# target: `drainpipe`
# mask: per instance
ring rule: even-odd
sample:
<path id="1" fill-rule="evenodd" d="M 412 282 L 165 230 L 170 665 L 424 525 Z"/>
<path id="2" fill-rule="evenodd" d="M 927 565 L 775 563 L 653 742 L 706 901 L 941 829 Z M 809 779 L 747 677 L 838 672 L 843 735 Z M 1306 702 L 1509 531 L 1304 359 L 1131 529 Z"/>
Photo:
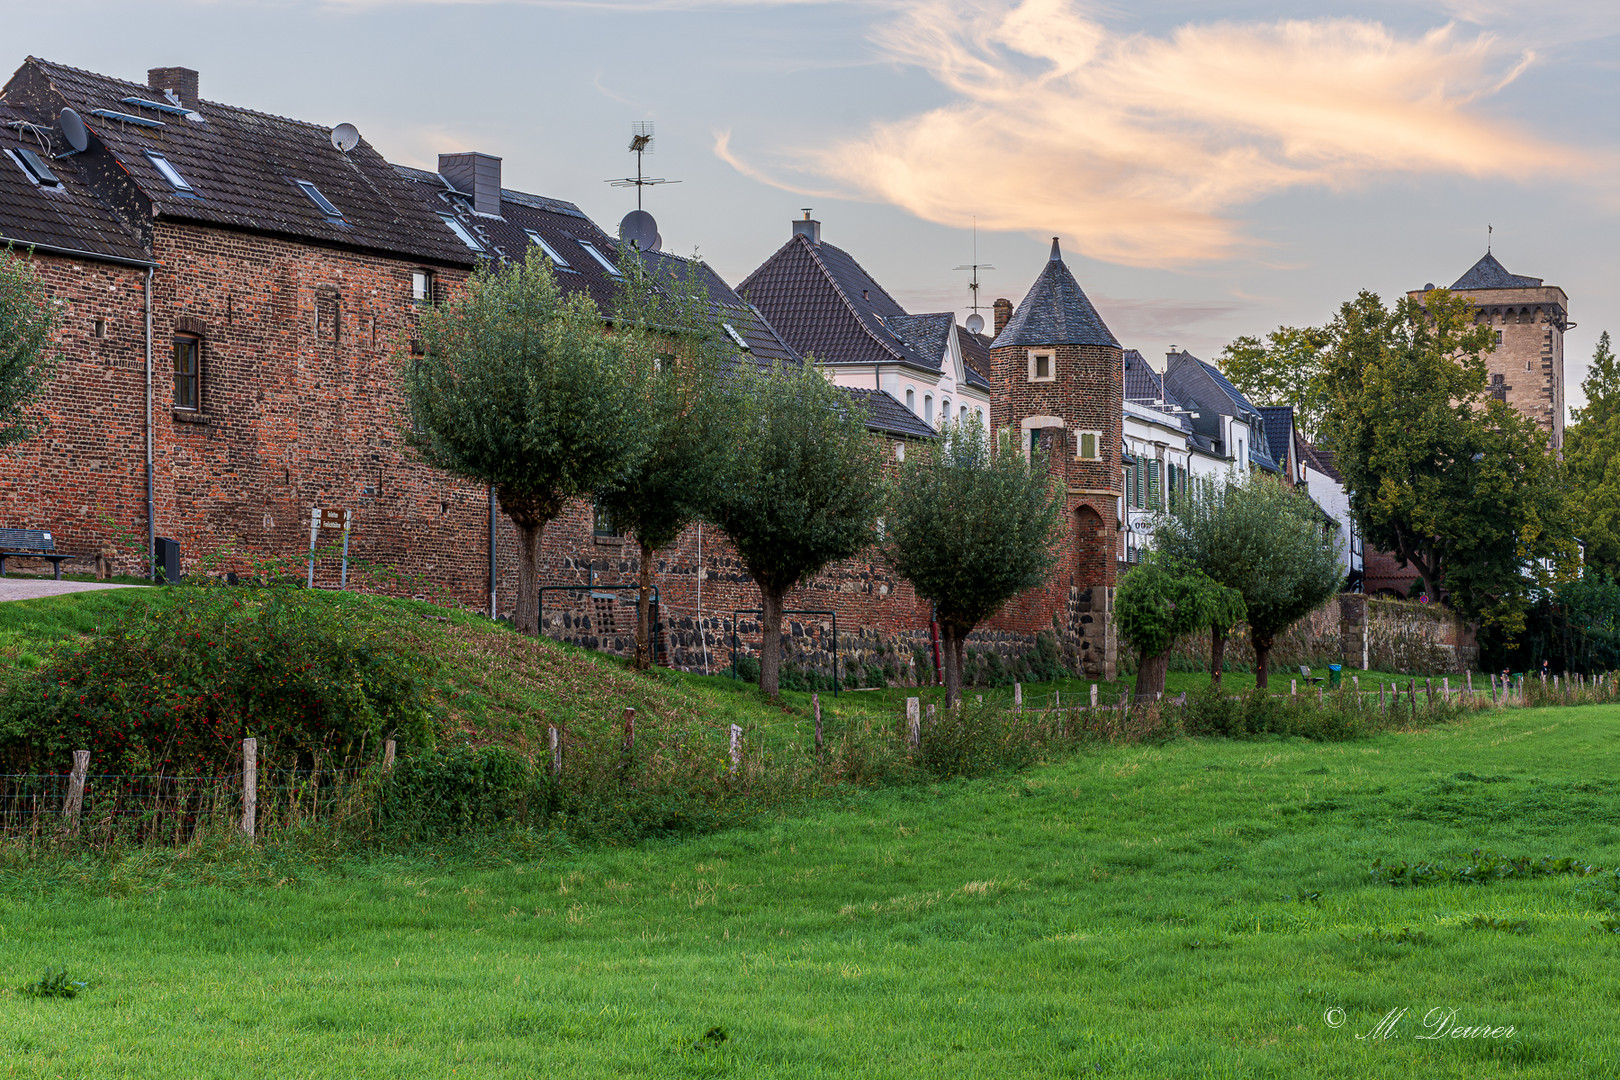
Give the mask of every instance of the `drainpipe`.
<path id="1" fill-rule="evenodd" d="M 153 396 L 153 310 L 152 297 L 154 268 L 148 265 L 145 284 L 145 369 L 146 505 L 148 530 L 149 578 L 156 581 L 154 461 Z"/>
<path id="2" fill-rule="evenodd" d="M 495 486 L 491 486 L 488 491 L 489 513 L 488 564 L 489 586 L 489 617 L 494 621 L 497 617 L 497 600 L 496 593 L 497 571 L 496 536 L 497 519 L 496 515 L 497 499 Z"/>

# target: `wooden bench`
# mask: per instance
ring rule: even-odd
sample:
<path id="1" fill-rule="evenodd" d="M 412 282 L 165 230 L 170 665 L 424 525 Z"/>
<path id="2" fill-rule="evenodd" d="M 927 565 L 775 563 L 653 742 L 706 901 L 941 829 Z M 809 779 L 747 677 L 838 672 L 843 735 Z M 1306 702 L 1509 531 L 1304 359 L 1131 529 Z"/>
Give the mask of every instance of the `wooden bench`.
<path id="1" fill-rule="evenodd" d="M 1308 686 L 1323 682 L 1323 677 L 1316 677 L 1311 675 L 1311 669 L 1306 666 L 1301 666 L 1299 670 L 1301 678 L 1306 682 Z"/>
<path id="2" fill-rule="evenodd" d="M 61 580 L 61 562 L 73 556 L 56 554 L 52 533 L 43 530 L 0 527 L 0 577 L 5 577 L 5 560 L 10 557 L 22 557 L 52 560 L 55 580 Z"/>

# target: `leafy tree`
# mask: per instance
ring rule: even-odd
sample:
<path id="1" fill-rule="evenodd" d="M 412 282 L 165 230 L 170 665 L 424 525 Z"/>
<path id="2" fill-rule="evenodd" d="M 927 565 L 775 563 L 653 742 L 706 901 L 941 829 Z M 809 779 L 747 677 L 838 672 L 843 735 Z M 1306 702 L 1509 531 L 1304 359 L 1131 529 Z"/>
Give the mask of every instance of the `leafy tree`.
<path id="1" fill-rule="evenodd" d="M 599 311 L 587 295 L 564 298 L 549 264 L 532 248 L 527 262 L 479 270 L 462 300 L 422 312 L 424 355 L 402 363 L 402 382 L 411 420 L 405 436 L 425 463 L 495 488 L 501 507 L 517 528 L 520 549 L 516 626 L 523 634 L 538 635 L 539 568 L 543 530 L 572 498 L 589 497 L 636 467 L 645 454 L 642 419 L 638 414 L 640 375 L 623 346 L 608 334 Z"/>
<path id="2" fill-rule="evenodd" d="M 1135 694 L 1138 699 L 1155 699 L 1164 692 L 1170 650 L 1178 638 L 1224 621 L 1229 627 L 1242 616 L 1242 597 L 1237 591 L 1217 582 L 1197 568 L 1156 552 L 1150 552 L 1141 563 L 1127 572 L 1117 590 L 1114 607 L 1119 633 L 1139 654 Z"/>
<path id="3" fill-rule="evenodd" d="M 713 310 L 699 267 L 691 263 L 658 278 L 636 258 L 621 261 L 624 278 L 615 305 L 615 333 L 638 371 L 644 372 L 635 409 L 646 446 L 646 456 L 597 494 L 597 507 L 606 511 L 615 526 L 635 535 L 640 551 L 636 666 L 643 669 L 651 665 L 650 595 L 654 554 L 674 542 L 697 517 L 720 462 L 736 436 L 720 375 L 725 362 L 738 353 Z"/>
<path id="4" fill-rule="evenodd" d="M 0 447 L 15 444 L 36 434 L 41 424 L 25 415 L 28 406 L 42 390 L 54 367 L 54 360 L 46 356 L 50 339 L 57 326 L 57 309 L 47 296 L 43 285 L 32 266 L 9 249 L 0 250 Z"/>
<path id="5" fill-rule="evenodd" d="M 961 695 L 965 641 L 972 630 L 1020 592 L 1043 583 L 1054 562 L 1052 551 L 1062 513 L 1062 499 L 1049 474 L 1044 456 L 1026 458 L 1014 437 L 1005 434 L 993 448 L 977 415 L 947 427 L 938 442 L 912 449 L 902 467 L 887 520 L 886 557 L 899 575 L 911 582 L 919 597 L 933 602 L 943 637 L 947 708 L 956 704 Z"/>
<path id="6" fill-rule="evenodd" d="M 880 442 L 867 431 L 864 410 L 809 362 L 802 364 L 777 364 L 766 370 L 742 368 L 734 375 L 737 434 L 733 450 L 710 486 L 704 516 L 726 532 L 761 593 L 764 637 L 761 650 L 760 690 L 772 697 L 778 693 L 781 662 L 780 630 L 784 597 L 790 590 L 831 563 L 852 556 L 871 543 L 883 501 Z"/>
<path id="7" fill-rule="evenodd" d="M 1367 543 L 1415 567 L 1431 599 L 1442 600 L 1467 617 L 1513 632 L 1521 624 L 1530 586 L 1544 574 L 1541 559 L 1563 560 L 1571 546 L 1558 465 L 1536 425 L 1503 402 L 1487 399 L 1484 354 L 1494 346 L 1490 327 L 1474 324 L 1471 304 L 1446 290 L 1432 290 L 1422 302 L 1404 296 L 1392 310 L 1367 291 L 1343 306 L 1335 321 L 1326 377 L 1329 439 L 1350 496 L 1351 507 Z"/>
<path id="8" fill-rule="evenodd" d="M 1605 331 L 1600 337 L 1587 377 L 1582 384 L 1588 405 L 1573 412 L 1573 423 L 1566 432 L 1565 461 L 1568 472 L 1572 517 L 1578 524 L 1576 531 L 1582 545 L 1586 564 L 1620 575 L 1620 368 L 1612 349 L 1610 335 Z"/>
<path id="9" fill-rule="evenodd" d="M 1154 544 L 1163 556 L 1195 566 L 1240 595 L 1256 657 L 1256 686 L 1268 686 L 1269 654 L 1277 635 L 1332 597 L 1342 585 L 1344 576 L 1336 541 L 1316 504 L 1304 492 L 1263 473 L 1252 472 L 1194 489 L 1154 525 Z M 1211 667 L 1218 682 L 1225 635 L 1231 624 L 1232 607 L 1211 609 L 1212 645 Z"/>
<path id="10" fill-rule="evenodd" d="M 1254 336 L 1242 336 L 1231 342 L 1216 359 L 1223 374 L 1256 405 L 1294 407 L 1296 425 L 1306 438 L 1315 441 L 1320 437 L 1326 402 L 1324 379 L 1326 351 L 1331 341 L 1331 335 L 1324 329 L 1280 326 L 1262 341 Z"/>

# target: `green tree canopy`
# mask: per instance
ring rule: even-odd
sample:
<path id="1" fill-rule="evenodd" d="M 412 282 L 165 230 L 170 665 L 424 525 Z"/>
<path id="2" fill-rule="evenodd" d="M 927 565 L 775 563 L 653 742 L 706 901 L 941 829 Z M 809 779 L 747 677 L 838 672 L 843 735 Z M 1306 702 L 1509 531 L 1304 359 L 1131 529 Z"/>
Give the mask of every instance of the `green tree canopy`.
<path id="1" fill-rule="evenodd" d="M 28 406 L 39 396 L 54 368 L 54 358 L 47 355 L 52 335 L 57 325 L 57 311 L 32 265 L 9 248 L 0 250 L 0 447 L 14 444 L 35 435 L 42 425 L 39 419 L 27 417 Z"/>
<path id="2" fill-rule="evenodd" d="M 424 355 L 403 358 L 400 375 L 410 416 L 405 438 L 425 463 L 496 489 L 501 507 L 517 528 L 519 545 L 516 627 L 525 634 L 538 634 L 539 565 L 543 530 L 572 498 L 592 496 L 632 471 L 646 454 L 641 419 L 637 414 L 642 373 L 635 368 L 635 355 L 607 333 L 602 317 L 588 296 L 563 297 L 551 267 L 535 247 L 525 263 L 482 269 L 472 277 L 465 297 L 422 313 Z"/>
<path id="3" fill-rule="evenodd" d="M 1119 633 L 1139 654 L 1135 696 L 1140 699 L 1155 699 L 1164 692 L 1170 650 L 1178 638 L 1217 625 L 1229 628 L 1243 618 L 1243 598 L 1238 591 L 1221 584 L 1194 566 L 1152 550 L 1141 563 L 1126 573 L 1116 592 L 1114 610 Z"/>
<path id="4" fill-rule="evenodd" d="M 1026 458 L 1017 440 L 1005 432 L 994 448 L 976 414 L 964 421 L 947 425 L 938 442 L 911 447 L 896 484 L 886 524 L 885 555 L 898 574 L 911 582 L 918 596 L 934 604 L 944 641 L 947 708 L 960 700 L 965 640 L 972 630 L 1020 592 L 1043 583 L 1053 564 L 1052 548 L 1062 516 L 1062 497 L 1048 473 L 1044 455 Z"/>
<path id="5" fill-rule="evenodd" d="M 1537 426 L 1504 402 L 1486 398 L 1485 354 L 1494 346 L 1490 328 L 1475 324 L 1470 302 L 1445 290 L 1432 290 L 1422 302 L 1404 296 L 1392 310 L 1366 291 L 1344 306 L 1334 322 L 1327 374 L 1329 443 L 1350 495 L 1351 508 L 1368 545 L 1391 553 L 1417 570 L 1430 597 L 1445 601 L 1464 615 L 1513 634 L 1521 626 L 1529 589 L 1545 574 L 1540 560 L 1562 560 L 1572 547 L 1557 463 Z"/>
<path id="6" fill-rule="evenodd" d="M 865 411 L 809 361 L 802 364 L 777 364 L 764 370 L 741 367 L 735 373 L 736 442 L 710 487 L 703 516 L 723 529 L 736 548 L 742 563 L 759 587 L 763 605 L 760 689 L 772 697 L 778 693 L 781 658 L 780 630 L 784 597 L 793 588 L 833 562 L 852 556 L 874 542 L 875 521 L 883 506 L 882 441 L 867 432 Z"/>
<path id="7" fill-rule="evenodd" d="M 1572 517 L 1587 565 L 1603 570 L 1612 576 L 1620 573 L 1620 367 L 1612 349 L 1610 335 L 1606 330 L 1600 337 L 1586 378 L 1581 385 L 1588 402 L 1584 408 L 1573 410 L 1573 423 L 1566 432 L 1565 461 L 1568 472 Z"/>
<path id="8" fill-rule="evenodd" d="M 1332 337 L 1325 329 L 1280 326 L 1263 340 L 1252 336 L 1239 337 L 1230 343 L 1217 358 L 1217 364 L 1224 375 L 1256 405 L 1294 407 L 1296 426 L 1307 439 L 1314 441 L 1321 437 L 1321 426 L 1327 404 L 1325 386 L 1326 352 Z"/>
<path id="9" fill-rule="evenodd" d="M 1319 507 L 1303 492 L 1257 470 L 1194 489 L 1154 525 L 1154 545 L 1164 556 L 1196 567 L 1240 595 L 1256 656 L 1256 682 L 1262 689 L 1268 685 L 1269 654 L 1277 635 L 1331 598 L 1343 584 L 1344 574 L 1336 539 Z M 1210 622 L 1217 646 L 1223 644 L 1229 610 L 1221 610 Z M 1212 649 L 1212 671 L 1219 675 L 1221 656 L 1219 647 Z"/>

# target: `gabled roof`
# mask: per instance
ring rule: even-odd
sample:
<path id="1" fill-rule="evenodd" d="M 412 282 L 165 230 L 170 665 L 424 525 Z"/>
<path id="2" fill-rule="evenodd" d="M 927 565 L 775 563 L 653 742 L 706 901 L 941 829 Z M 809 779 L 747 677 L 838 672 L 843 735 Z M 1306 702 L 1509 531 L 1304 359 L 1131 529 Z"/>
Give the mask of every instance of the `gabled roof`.
<path id="1" fill-rule="evenodd" d="M 187 114 L 163 102 L 161 93 L 143 85 L 30 57 L 6 85 L 6 98 L 61 141 L 56 118 L 64 105 L 78 112 L 92 135 L 86 162 L 111 159 L 105 183 L 131 187 L 139 194 L 120 210 L 147 220 L 162 218 L 272 234 L 453 265 L 472 265 L 473 259 L 446 226 L 415 198 L 384 159 L 363 140 L 346 154 L 332 146 L 331 128 L 204 100 Z M 189 192 L 170 183 L 152 157 L 160 153 L 190 187 Z M 311 183 L 342 216 L 335 218 L 306 194 L 297 181 Z"/>
<path id="2" fill-rule="evenodd" d="M 1126 400 L 1155 405 L 1166 397 L 1162 378 L 1148 363 L 1137 349 L 1128 349 L 1123 351 L 1124 381 L 1124 396 Z"/>
<path id="3" fill-rule="evenodd" d="M 886 434 L 909 438 L 936 438 L 938 433 L 886 391 L 875 390 L 868 388 L 843 387 L 853 400 L 864 404 L 868 411 L 868 429 Z"/>
<path id="4" fill-rule="evenodd" d="M 1214 366 L 1184 350 L 1170 355 L 1171 362 L 1165 375 L 1165 386 L 1172 396 L 1191 409 L 1209 408 L 1230 416 L 1249 418 L 1259 416 L 1259 410 Z"/>
<path id="5" fill-rule="evenodd" d="M 946 312 L 913 315 L 905 314 L 887 316 L 881 320 L 884 326 L 907 353 L 919 359 L 934 357 L 933 370 L 940 370 L 949 346 L 950 335 L 955 322 L 954 313 Z"/>
<path id="6" fill-rule="evenodd" d="M 1118 343 L 1062 260 L 1058 239 L 1054 238 L 1049 261 L 992 346 L 1094 345 L 1118 348 Z"/>
<path id="7" fill-rule="evenodd" d="M 1542 287 L 1542 279 L 1511 274 L 1489 251 L 1452 286 L 1452 290 L 1471 290 Z"/>
<path id="8" fill-rule="evenodd" d="M 10 241 L 20 247 L 33 246 L 117 260 L 147 264 L 151 261 L 138 233 L 127 226 L 102 198 L 81 170 L 85 160 L 77 155 L 54 159 L 47 142 L 30 135 L 26 129 L 11 125 L 29 121 L 24 114 L 0 99 L 0 248 Z M 38 156 L 58 181 L 55 185 L 37 183 L 23 167 L 18 150 L 27 150 Z"/>
<path id="9" fill-rule="evenodd" d="M 1301 435 L 1296 435 L 1296 440 L 1299 450 L 1301 462 L 1307 467 L 1312 468 L 1342 485 L 1343 478 L 1336 468 L 1333 452 L 1315 445 Z"/>
<path id="10" fill-rule="evenodd" d="M 662 252 L 637 252 L 633 257 L 641 258 L 655 278 L 670 282 L 680 281 L 693 274 L 707 294 L 712 312 L 719 321 L 742 338 L 749 357 L 764 367 L 779 362 L 796 364 L 802 362 L 797 352 L 783 340 L 773 326 L 755 309 L 745 301 L 704 262 Z"/>
<path id="11" fill-rule="evenodd" d="M 1263 406 L 1258 408 L 1263 418 L 1267 443 L 1271 458 L 1280 464 L 1289 459 L 1294 435 L 1294 409 L 1290 406 Z"/>
<path id="12" fill-rule="evenodd" d="M 964 328 L 958 328 L 958 338 L 961 348 L 968 384 L 988 390 L 991 386 L 990 379 L 993 372 L 993 360 L 989 352 L 990 340 L 986 335 L 973 333 Z"/>

